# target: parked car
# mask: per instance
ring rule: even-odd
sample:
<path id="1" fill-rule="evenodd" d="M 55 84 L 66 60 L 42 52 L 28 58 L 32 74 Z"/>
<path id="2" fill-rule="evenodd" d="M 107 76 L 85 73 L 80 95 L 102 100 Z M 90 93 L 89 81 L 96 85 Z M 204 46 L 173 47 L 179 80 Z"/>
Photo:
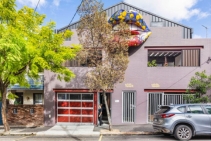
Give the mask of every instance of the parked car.
<path id="1" fill-rule="evenodd" d="M 211 104 L 179 104 L 181 105 L 177 105 L 161 106 L 160 109 L 154 114 L 153 123 L 153 127 L 156 131 L 157 130 L 165 135 L 174 135 L 175 138 L 179 140 L 190 140 L 193 136 L 198 135 L 211 135 Z"/>

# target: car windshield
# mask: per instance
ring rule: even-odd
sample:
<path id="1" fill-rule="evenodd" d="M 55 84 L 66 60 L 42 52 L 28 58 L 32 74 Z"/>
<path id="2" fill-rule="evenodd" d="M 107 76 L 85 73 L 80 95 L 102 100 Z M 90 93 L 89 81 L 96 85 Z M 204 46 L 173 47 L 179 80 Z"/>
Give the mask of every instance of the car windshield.
<path id="1" fill-rule="evenodd" d="M 160 108 L 156 113 L 156 114 L 160 114 L 168 112 L 171 108 L 172 107 L 166 106 L 161 106 Z"/>

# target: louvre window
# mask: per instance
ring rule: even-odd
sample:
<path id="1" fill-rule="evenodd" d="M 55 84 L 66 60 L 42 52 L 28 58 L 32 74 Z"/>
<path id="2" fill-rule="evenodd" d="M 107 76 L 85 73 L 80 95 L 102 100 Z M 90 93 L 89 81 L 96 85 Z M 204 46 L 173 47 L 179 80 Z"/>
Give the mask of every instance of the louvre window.
<path id="1" fill-rule="evenodd" d="M 198 49 L 194 49 L 184 50 L 178 49 L 180 50 L 148 50 L 148 66 L 151 67 L 181 67 L 179 66 L 186 67 L 193 67 L 200 66 L 200 50 Z"/>

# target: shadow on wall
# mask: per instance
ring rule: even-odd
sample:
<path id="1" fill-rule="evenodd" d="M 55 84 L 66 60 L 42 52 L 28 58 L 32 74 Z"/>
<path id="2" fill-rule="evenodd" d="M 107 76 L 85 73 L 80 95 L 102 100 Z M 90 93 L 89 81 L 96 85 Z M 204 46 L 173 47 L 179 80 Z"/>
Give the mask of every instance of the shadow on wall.
<path id="1" fill-rule="evenodd" d="M 139 46 L 135 47 L 129 47 L 128 53 L 129 51 L 129 56 L 131 56 L 138 50 L 143 46 L 144 46 L 145 42 Z"/>
<path id="2" fill-rule="evenodd" d="M 89 68 L 81 67 L 78 67 L 74 68 L 70 68 L 74 73 L 74 74 L 77 76 L 68 83 L 66 83 L 65 88 L 81 88 L 79 89 L 83 88 L 87 88 L 84 82 L 84 81 L 86 77 L 86 73 L 91 69 Z"/>
<path id="3" fill-rule="evenodd" d="M 53 126 L 55 123 L 55 95 L 53 89 L 49 86 L 51 81 L 56 81 L 56 76 L 57 78 L 56 74 L 55 74 L 50 77 L 49 81 L 46 81 L 46 79 L 44 76 L 44 83 L 45 81 L 44 86 L 44 122 L 45 126 Z"/>

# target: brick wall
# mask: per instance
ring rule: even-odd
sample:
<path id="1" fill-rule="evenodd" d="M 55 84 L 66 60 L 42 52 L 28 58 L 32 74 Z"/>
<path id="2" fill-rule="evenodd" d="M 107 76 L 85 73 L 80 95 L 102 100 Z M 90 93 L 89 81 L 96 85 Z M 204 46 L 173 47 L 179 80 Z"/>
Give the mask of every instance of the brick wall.
<path id="1" fill-rule="evenodd" d="M 43 125 L 44 121 L 44 115 L 43 111 L 44 107 L 43 105 L 7 105 L 7 117 L 9 125 L 18 126 L 24 126 L 31 127 Z M 30 113 L 30 109 L 31 111 L 33 108 L 33 113 Z M 13 111 L 16 110 L 18 111 Z"/>

